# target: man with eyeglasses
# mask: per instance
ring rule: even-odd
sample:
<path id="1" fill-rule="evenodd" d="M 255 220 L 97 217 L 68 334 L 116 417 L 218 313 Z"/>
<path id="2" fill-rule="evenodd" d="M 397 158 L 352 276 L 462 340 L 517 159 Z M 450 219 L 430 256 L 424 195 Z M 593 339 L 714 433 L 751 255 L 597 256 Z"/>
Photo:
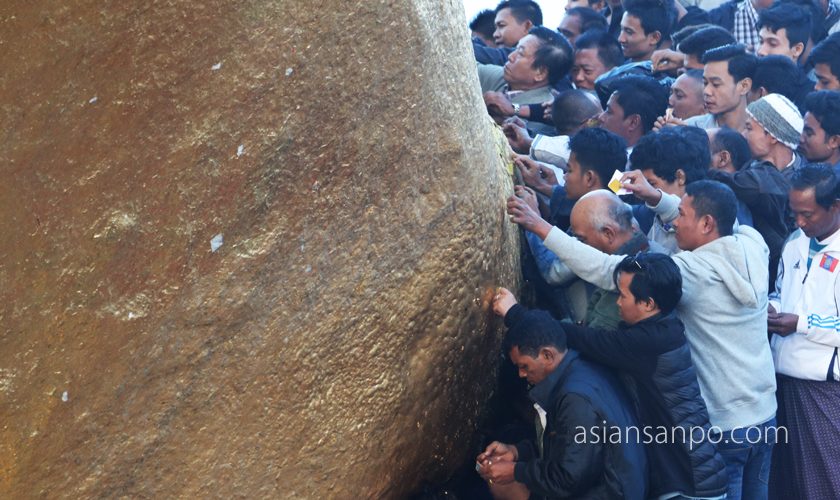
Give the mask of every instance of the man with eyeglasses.
<path id="1" fill-rule="evenodd" d="M 623 185 L 651 207 L 663 221 L 672 223 L 681 253 L 672 256 L 683 277 L 683 299 L 677 308 L 677 314 L 684 323 L 701 390 L 717 437 L 719 450 L 725 461 L 729 478 L 728 498 L 766 498 L 769 465 L 772 447 L 766 434 L 768 428 L 775 426 L 776 402 L 775 396 L 776 384 L 772 357 L 767 340 L 768 273 L 769 251 L 760 234 L 751 228 L 742 226 L 733 232 L 737 208 L 736 198 L 731 189 L 716 181 L 697 181 L 687 185 L 685 194 L 681 199 L 652 188 L 639 170 L 624 174 Z M 571 270 L 601 288 L 615 290 L 612 274 L 624 257 L 608 255 L 578 241 L 547 223 L 523 200 L 514 196 L 508 199 L 507 209 L 512 221 L 539 236 L 548 248 L 560 257 Z M 744 439 L 748 432 L 751 440 Z"/>

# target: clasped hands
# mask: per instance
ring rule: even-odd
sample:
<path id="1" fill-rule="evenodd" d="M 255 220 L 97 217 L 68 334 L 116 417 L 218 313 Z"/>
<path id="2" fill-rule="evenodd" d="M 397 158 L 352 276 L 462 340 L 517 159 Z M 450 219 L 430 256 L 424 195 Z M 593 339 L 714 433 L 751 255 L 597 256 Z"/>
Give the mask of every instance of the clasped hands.
<path id="1" fill-rule="evenodd" d="M 497 484 L 502 485 L 511 483 L 515 481 L 514 476 L 515 463 L 518 456 L 517 448 L 514 446 L 495 441 L 486 447 L 483 453 L 479 454 L 476 460 L 476 468 L 480 476 L 492 486 Z"/>

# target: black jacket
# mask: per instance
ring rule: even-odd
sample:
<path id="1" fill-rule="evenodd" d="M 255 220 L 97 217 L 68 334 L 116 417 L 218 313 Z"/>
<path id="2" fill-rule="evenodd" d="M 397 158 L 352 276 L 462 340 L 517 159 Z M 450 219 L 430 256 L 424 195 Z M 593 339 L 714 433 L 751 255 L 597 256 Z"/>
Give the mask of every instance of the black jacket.
<path id="1" fill-rule="evenodd" d="M 687 496 L 720 496 L 727 490 L 727 475 L 724 462 L 708 438 L 710 425 L 706 406 L 701 396 L 695 370 L 681 321 L 674 314 L 666 316 L 658 315 L 631 326 L 622 325 L 620 331 L 600 331 L 574 325 L 564 325 L 569 347 L 577 350 L 584 356 L 629 375 L 643 430 L 641 439 L 648 444 L 648 458 L 652 473 L 650 481 L 650 496 L 655 497 L 666 493 L 679 492 Z M 662 434 L 664 428 L 668 438 L 668 443 L 657 443 L 655 437 Z M 691 430 L 702 428 L 705 433 Z M 693 443 L 690 432 L 695 432 Z M 671 429 L 681 429 L 672 434 Z"/>
<path id="2" fill-rule="evenodd" d="M 473 46 L 475 58 L 478 63 L 502 66 L 508 61 L 509 55 L 513 52 L 514 48 L 504 47 L 489 47 L 479 40 L 473 39 Z"/>
<path id="3" fill-rule="evenodd" d="M 531 498 L 643 499 L 646 494 L 646 458 L 643 445 L 634 441 L 612 444 L 602 437 L 619 428 L 626 434 L 626 429 L 637 425 L 630 401 L 618 380 L 605 369 L 580 358 L 576 352 L 568 350 L 559 366 L 544 380 L 531 389 L 529 396 L 546 411 L 546 426 L 542 440 L 543 450 L 542 457 L 532 441 L 517 443 L 518 457 L 514 474 L 517 481 L 526 485 L 531 493 Z M 553 321 L 543 311 L 529 311 L 520 305 L 515 305 L 505 317 L 505 324 L 512 328 L 539 315 L 541 321 Z"/>
<path id="4" fill-rule="evenodd" d="M 709 20 L 710 23 L 720 26 L 730 32 L 734 32 L 734 18 L 740 1 L 750 1 L 748 0 L 733 0 L 723 4 L 708 12 Z"/>

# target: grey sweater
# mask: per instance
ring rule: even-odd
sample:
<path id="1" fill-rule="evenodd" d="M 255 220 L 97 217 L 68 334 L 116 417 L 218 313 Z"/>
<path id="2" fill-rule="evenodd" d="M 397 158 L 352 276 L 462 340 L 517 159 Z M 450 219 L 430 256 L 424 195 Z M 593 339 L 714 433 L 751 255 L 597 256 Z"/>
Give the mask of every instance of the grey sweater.
<path id="1" fill-rule="evenodd" d="M 767 337 L 768 273 L 769 251 L 760 234 L 750 227 L 741 226 L 734 235 L 719 238 L 693 251 L 684 251 L 672 256 L 682 273 L 683 296 L 676 312 L 684 323 L 687 337 L 696 367 L 701 392 L 708 408 L 712 425 L 726 431 L 762 423 L 773 417 L 776 411 L 774 367 Z M 553 227 L 545 240 L 546 247 L 556 253 L 575 274 L 604 289 L 616 289 L 612 279 L 614 269 L 624 256 L 608 256 Z M 676 218 L 679 197 L 663 194 L 662 201 L 654 209 L 666 223 Z"/>

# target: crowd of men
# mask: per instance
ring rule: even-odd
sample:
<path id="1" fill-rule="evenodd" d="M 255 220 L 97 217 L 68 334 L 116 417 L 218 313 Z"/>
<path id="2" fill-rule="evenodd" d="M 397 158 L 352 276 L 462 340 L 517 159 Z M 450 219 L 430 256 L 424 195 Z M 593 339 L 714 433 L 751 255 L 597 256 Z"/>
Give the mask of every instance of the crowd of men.
<path id="1" fill-rule="evenodd" d="M 498 288 L 492 307 L 508 327 L 503 351 L 529 385 L 534 431 L 517 443 L 493 440 L 476 459 L 476 469 L 495 498 L 762 499 L 840 499 L 840 112 L 840 0 L 572 0 L 558 29 L 543 26 L 540 7 L 531 0 L 510 0 L 478 15 L 470 24 L 479 79 L 488 113 L 499 124 L 515 153 L 516 192 L 505 202 L 508 215 L 524 232 L 523 272 L 536 308 L 525 309 L 508 289 Z"/>

